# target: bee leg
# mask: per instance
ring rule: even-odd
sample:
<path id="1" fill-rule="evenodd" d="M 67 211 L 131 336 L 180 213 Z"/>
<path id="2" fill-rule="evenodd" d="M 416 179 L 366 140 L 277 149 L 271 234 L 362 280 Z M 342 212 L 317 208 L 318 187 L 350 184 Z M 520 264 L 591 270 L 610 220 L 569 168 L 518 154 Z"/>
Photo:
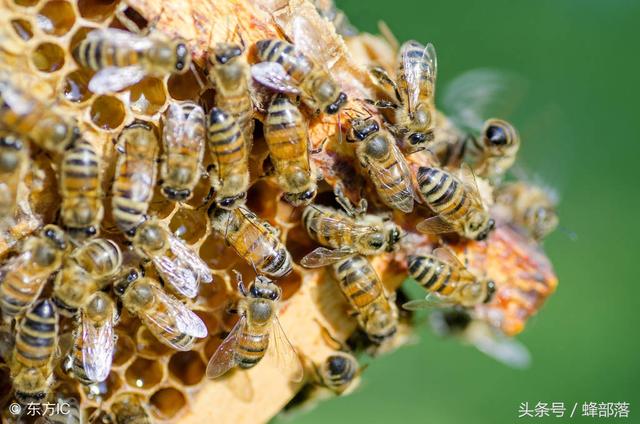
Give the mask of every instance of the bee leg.
<path id="1" fill-rule="evenodd" d="M 389 90 L 393 92 L 397 101 L 401 103 L 401 97 L 400 92 L 396 83 L 395 82 L 382 67 L 374 67 L 370 68 L 369 72 L 373 80 L 380 85 L 383 89 Z"/>
<path id="2" fill-rule="evenodd" d="M 241 273 L 234 269 L 233 272 L 235 273 L 236 277 L 236 281 L 238 289 L 243 296 L 248 296 L 248 291 L 243 282 L 243 278 Z"/>
<path id="3" fill-rule="evenodd" d="M 339 181 L 334 185 L 334 192 L 335 198 L 338 204 L 340 204 L 347 214 L 351 216 L 356 216 L 356 211 L 351 202 L 346 195 L 344 191 L 344 186 L 343 182 Z"/>
<path id="4" fill-rule="evenodd" d="M 365 102 L 377 108 L 382 109 L 398 109 L 398 105 L 392 102 L 384 100 L 378 100 L 364 99 Z"/>
<path id="5" fill-rule="evenodd" d="M 264 222 L 264 225 L 267 230 L 272 234 L 277 237 L 281 236 L 280 235 L 280 229 L 275 227 L 274 227 L 267 222 Z"/>
<path id="6" fill-rule="evenodd" d="M 309 148 L 309 153 L 312 155 L 314 155 L 322 152 L 325 144 L 327 143 L 328 137 L 325 137 L 320 144 L 320 145 L 318 148 L 314 149 Z M 311 147 L 310 143 L 309 146 Z"/>

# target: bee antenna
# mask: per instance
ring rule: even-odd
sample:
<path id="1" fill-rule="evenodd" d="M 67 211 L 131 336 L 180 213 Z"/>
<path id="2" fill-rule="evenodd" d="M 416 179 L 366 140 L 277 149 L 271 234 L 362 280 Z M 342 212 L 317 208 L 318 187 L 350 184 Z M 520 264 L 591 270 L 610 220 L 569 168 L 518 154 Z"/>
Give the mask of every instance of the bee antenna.
<path id="1" fill-rule="evenodd" d="M 339 140 L 339 144 L 343 143 L 342 142 L 342 133 L 341 116 L 342 112 L 340 112 L 337 117 Z"/>
<path id="2" fill-rule="evenodd" d="M 196 80 L 201 90 L 205 89 L 206 88 L 206 84 L 201 79 L 197 69 L 193 63 L 192 61 L 190 64 L 190 69 Z"/>

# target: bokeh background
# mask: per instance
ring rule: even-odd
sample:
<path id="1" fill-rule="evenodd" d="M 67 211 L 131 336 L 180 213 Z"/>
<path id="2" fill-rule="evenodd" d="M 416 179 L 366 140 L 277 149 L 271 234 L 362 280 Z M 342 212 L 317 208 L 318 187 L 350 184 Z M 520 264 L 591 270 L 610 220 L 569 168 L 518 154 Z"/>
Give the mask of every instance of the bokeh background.
<path id="1" fill-rule="evenodd" d="M 523 140 L 519 163 L 557 189 L 561 196 L 560 213 L 562 225 L 578 235 L 575 241 L 559 230 L 545 241 L 544 248 L 553 261 L 560 280 L 558 289 L 519 338 L 533 354 L 533 365 L 525 371 L 509 369 L 473 349 L 450 340 L 440 340 L 425 327 L 419 331 L 420 342 L 374 361 L 365 372 L 362 386 L 354 395 L 325 402 L 311 412 L 273 420 L 277 423 L 381 423 L 404 422 L 438 423 L 585 422 L 640 422 L 640 278 L 640 221 L 640 106 L 640 3 L 636 0 L 494 0 L 472 1 L 429 0 L 336 0 L 359 29 L 375 33 L 377 20 L 384 18 L 399 40 L 415 39 L 436 44 L 439 64 L 438 85 L 440 89 L 462 72 L 479 67 L 491 67 L 516 72 L 529 83 L 526 96 L 510 118 L 520 130 Z M 574 402 L 630 402 L 630 419 L 574 418 L 518 419 L 518 404 L 526 401 L 533 405 L 539 402 L 564 402 L 570 410 Z"/>

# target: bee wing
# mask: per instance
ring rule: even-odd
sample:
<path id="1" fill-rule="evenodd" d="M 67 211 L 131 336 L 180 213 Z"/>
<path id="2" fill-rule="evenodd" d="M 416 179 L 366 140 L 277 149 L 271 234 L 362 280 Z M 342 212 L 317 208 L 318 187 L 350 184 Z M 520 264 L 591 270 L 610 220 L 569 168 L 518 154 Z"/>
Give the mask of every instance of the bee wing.
<path id="1" fill-rule="evenodd" d="M 86 375 L 91 380 L 95 382 L 102 382 L 107 378 L 110 371 L 115 347 L 115 341 L 113 323 L 111 320 L 107 320 L 103 325 L 98 326 L 94 325 L 87 319 L 83 315 L 82 320 L 82 329 L 83 347 L 82 351 L 83 363 Z"/>
<path id="2" fill-rule="evenodd" d="M 158 272 L 165 282 L 169 284 L 180 294 L 188 298 L 193 298 L 198 295 L 199 281 L 197 273 L 193 270 L 184 266 L 177 258 L 171 259 L 165 256 L 154 256 L 152 260 Z"/>
<path id="3" fill-rule="evenodd" d="M 415 198 L 414 190 L 412 185 L 410 172 L 404 156 L 400 152 L 394 143 L 390 143 L 391 150 L 399 169 L 399 173 L 403 181 L 408 183 L 404 190 L 393 196 L 410 196 L 412 199 Z M 369 161 L 368 164 L 370 168 L 372 178 L 376 178 L 385 189 L 394 188 L 384 181 L 392 182 L 397 181 L 398 177 L 397 175 L 393 175 L 385 166 L 375 161 Z M 403 202 L 399 202 L 400 210 L 406 213 L 411 213 L 413 210 L 413 202 L 412 202 L 404 206 Z"/>
<path id="4" fill-rule="evenodd" d="M 465 265 L 464 265 L 453 251 L 448 246 L 443 246 L 433 250 L 433 255 L 437 258 L 445 262 L 458 268 L 466 269 Z"/>
<path id="5" fill-rule="evenodd" d="M 294 80 L 289 76 L 284 68 L 279 63 L 273 62 L 262 62 L 252 66 L 251 71 L 252 77 L 257 81 L 275 91 L 279 92 L 295 94 L 299 94 L 300 90 L 298 89 Z"/>
<path id="6" fill-rule="evenodd" d="M 25 115 L 30 113 L 35 107 L 34 101 L 25 96 L 17 90 L 7 83 L 0 88 L 2 94 L 2 98 L 10 107 L 16 114 L 21 115 Z"/>
<path id="7" fill-rule="evenodd" d="M 401 306 L 406 310 L 413 311 L 425 309 L 438 308 L 446 307 L 455 305 L 455 303 L 447 301 L 446 299 L 433 293 L 429 293 L 424 299 L 417 299 L 406 302 Z"/>
<path id="8" fill-rule="evenodd" d="M 302 365 L 298 355 L 296 351 L 287 337 L 283 329 L 277 316 L 274 316 L 270 336 L 270 342 L 271 346 L 267 354 L 271 356 L 275 356 L 276 363 L 279 369 L 284 372 L 291 375 L 290 377 L 291 381 L 296 383 L 301 381 L 304 373 Z"/>
<path id="9" fill-rule="evenodd" d="M 460 167 L 459 174 L 460 179 L 465 186 L 469 194 L 472 201 L 479 205 L 483 205 L 481 198 L 480 192 L 475 175 L 473 171 L 470 166 L 466 163 L 462 163 Z"/>
<path id="10" fill-rule="evenodd" d="M 432 234 L 438 234 L 451 232 L 456 230 L 453 225 L 445 221 L 439 216 L 434 216 L 418 223 L 416 227 L 417 230 L 423 233 Z"/>
<path id="11" fill-rule="evenodd" d="M 333 250 L 322 247 L 319 247 L 314 250 L 301 259 L 301 265 L 307 268 L 320 268 L 332 264 L 349 256 L 355 253 L 352 249 L 346 248 Z"/>
<path id="12" fill-rule="evenodd" d="M 207 378 L 214 379 L 220 377 L 236 365 L 235 356 L 236 347 L 238 342 L 238 337 L 244 330 L 247 320 L 245 315 L 242 315 L 236 324 L 210 359 L 206 371 Z"/>
<path id="13" fill-rule="evenodd" d="M 465 334 L 465 339 L 475 346 L 477 349 L 498 361 L 511 367 L 520 369 L 527 368 L 531 362 L 531 356 L 527 348 L 515 339 L 509 338 L 488 328 L 485 329 L 473 328 Z"/>
<path id="14" fill-rule="evenodd" d="M 160 331 L 152 331 L 156 336 L 161 338 L 176 350 L 189 350 L 192 346 L 180 346 L 171 340 L 179 335 L 186 334 L 193 337 L 202 338 L 206 337 L 208 333 L 207 329 L 203 321 L 192 311 L 185 305 L 173 297 L 165 293 L 161 287 L 153 285 L 153 290 L 158 302 L 163 303 L 165 307 L 165 313 L 152 313 L 142 312 L 141 314 L 144 322 L 147 326 Z"/>
<path id="15" fill-rule="evenodd" d="M 408 98 L 408 106 L 410 112 L 414 111 L 419 98 L 421 87 L 421 83 L 426 72 L 426 77 L 435 88 L 435 83 L 437 63 L 437 59 L 434 46 L 430 43 L 423 49 L 422 56 L 422 60 L 416 61 L 408 55 L 412 49 L 411 42 L 403 44 L 400 54 L 403 73 L 407 84 Z M 426 61 L 429 68 L 425 70 L 422 65 Z"/>
<path id="16" fill-rule="evenodd" d="M 103 29 L 96 29 L 87 34 L 86 39 L 93 42 L 108 40 L 109 44 L 113 44 L 117 47 L 125 49 L 144 50 L 151 48 L 154 42 L 153 39 L 126 31 L 115 28 L 107 28 Z"/>
<path id="17" fill-rule="evenodd" d="M 104 94 L 118 92 L 142 80 L 146 74 L 146 72 L 141 66 L 130 66 L 126 67 L 107 67 L 98 71 L 89 82 L 89 90 L 96 94 Z"/>
<path id="18" fill-rule="evenodd" d="M 169 234 L 169 239 L 170 249 L 183 266 L 187 266 L 197 273 L 199 280 L 206 283 L 210 283 L 213 279 L 212 273 L 205 262 L 189 247 L 180 239 L 172 234 Z"/>

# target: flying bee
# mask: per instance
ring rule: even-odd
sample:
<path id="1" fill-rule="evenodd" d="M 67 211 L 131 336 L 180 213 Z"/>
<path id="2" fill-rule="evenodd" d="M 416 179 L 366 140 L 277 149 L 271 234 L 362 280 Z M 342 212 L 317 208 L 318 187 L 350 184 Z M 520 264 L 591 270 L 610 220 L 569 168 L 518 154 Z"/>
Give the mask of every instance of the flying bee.
<path id="1" fill-rule="evenodd" d="M 152 424 L 153 420 L 143 405 L 142 401 L 138 397 L 137 395 L 131 394 L 126 394 L 120 396 L 112 405 L 110 409 L 115 417 L 116 424 Z"/>
<path id="2" fill-rule="evenodd" d="M 433 251 L 433 255 L 409 255 L 408 260 L 408 267 L 410 275 L 430 293 L 426 298 L 407 302 L 402 306 L 408 310 L 414 310 L 450 304 L 466 307 L 472 307 L 481 303 L 488 303 L 492 298 L 496 290 L 494 281 L 486 279 L 479 279 L 467 269 L 449 248 L 438 248 Z"/>
<path id="3" fill-rule="evenodd" d="M 394 138 L 387 130 L 381 129 L 378 123 L 372 117 L 364 119 L 356 118 L 351 120 L 351 128 L 347 137 L 347 142 L 357 142 L 356 155 L 362 167 L 368 170 L 369 175 L 382 201 L 388 206 L 406 213 L 412 212 L 414 204 L 414 192 L 410 172 L 406 160 L 396 145 Z"/>
<path id="4" fill-rule="evenodd" d="M 398 311 L 394 302 L 385 294 L 383 286 L 376 272 L 367 259 L 359 255 L 355 255 L 337 262 L 333 266 L 334 275 L 342 292 L 354 310 L 359 326 L 367 335 L 371 341 L 377 344 L 382 344 L 396 334 L 398 323 Z"/>
<path id="5" fill-rule="evenodd" d="M 395 119 L 392 128 L 394 132 L 408 142 L 408 151 L 415 151 L 423 149 L 426 144 L 434 139 L 434 134 L 436 111 L 434 102 L 437 71 L 437 58 L 434 46 L 429 43 L 426 47 L 414 40 L 403 43 L 401 47 L 398 58 L 397 81 L 393 80 L 382 67 L 376 67 L 371 70 L 370 76 L 394 97 L 396 101 L 367 101 L 379 108 L 389 108 L 395 110 Z"/>
<path id="6" fill-rule="evenodd" d="M 420 167 L 417 174 L 417 179 L 421 193 L 427 204 L 437 215 L 418 224 L 417 229 L 422 232 L 429 233 L 442 233 L 454 231 L 466 238 L 481 241 L 486 239 L 489 234 L 495 227 L 495 222 L 490 216 L 483 203 L 473 173 L 464 163 L 461 169 L 460 179 L 450 173 L 439 168 L 431 167 Z"/>
<path id="7" fill-rule="evenodd" d="M 78 137 L 79 133 L 75 120 L 58 115 L 54 110 L 30 94 L 19 88 L 3 75 L 0 75 L 0 125 L 22 136 L 27 137 L 37 145 L 45 150 L 56 153 L 62 153 Z"/>
<path id="8" fill-rule="evenodd" d="M 162 137 L 164 145 L 164 156 L 160 171 L 160 176 L 163 195 L 172 201 L 186 201 L 192 197 L 194 188 L 200 179 L 205 146 L 205 115 L 202 107 L 191 101 L 171 102 L 166 110 Z"/>
<path id="9" fill-rule="evenodd" d="M 88 385 L 105 381 L 109 374 L 115 349 L 115 338 L 114 327 L 118 318 L 117 307 L 108 294 L 98 291 L 93 294 L 82 309 L 80 322 L 75 331 L 72 351 L 69 357 L 69 365 L 70 371 L 74 378 L 83 384 Z"/>
<path id="10" fill-rule="evenodd" d="M 368 256 L 394 251 L 402 235 L 401 229 L 391 220 L 384 220 L 379 216 L 365 214 L 366 208 L 366 200 L 362 200 L 359 206 L 356 210 L 344 194 L 341 186 L 336 184 L 336 198 L 343 207 L 346 213 L 328 207 L 317 205 L 308 205 L 303 212 L 302 220 L 307 232 L 311 238 L 322 245 L 332 248 L 332 250 L 322 247 L 317 248 L 302 259 L 301 264 L 306 267 L 321 267 L 355 254 Z"/>
<path id="11" fill-rule="evenodd" d="M 255 80 L 275 91 L 290 94 L 301 95 L 302 101 L 314 111 L 326 113 L 330 115 L 336 114 L 344 105 L 347 101 L 347 95 L 341 91 L 339 86 L 326 69 L 299 51 L 290 43 L 275 39 L 259 40 L 256 44 L 257 56 L 261 62 L 251 67 L 252 76 Z"/>
<path id="12" fill-rule="evenodd" d="M 285 94 L 278 94 L 273 99 L 269 107 L 265 123 L 264 134 L 271 160 L 276 172 L 276 178 L 280 187 L 285 191 L 284 199 L 294 206 L 307 205 L 314 199 L 317 193 L 316 177 L 312 171 L 309 160 L 309 141 L 305 119 L 293 102 Z"/>
<path id="13" fill-rule="evenodd" d="M 8 323 L 32 305 L 38 297 L 50 276 L 58 270 L 62 264 L 62 260 L 68 246 L 64 231 L 55 225 L 46 225 L 38 235 L 30 237 L 25 243 L 20 254 L 6 262 L 0 273 L 2 280 L 0 287 L 0 307 L 2 311 L 3 320 Z"/>
<path id="14" fill-rule="evenodd" d="M 83 308 L 92 294 L 101 289 L 118 273 L 122 263 L 122 255 L 117 243 L 107 239 L 97 238 L 89 241 L 75 250 L 66 258 L 62 269 L 55 278 L 53 289 L 53 300 L 63 315 L 70 316 L 75 315 L 79 309 Z"/>
<path id="15" fill-rule="evenodd" d="M 258 364 L 267 353 L 275 358 L 278 367 L 283 371 L 288 372 L 293 382 L 300 382 L 303 376 L 303 369 L 298 355 L 286 336 L 277 315 L 277 310 L 282 293 L 280 288 L 272 280 L 260 275 L 250 284 L 248 290 L 243 284 L 241 275 L 237 272 L 238 288 L 242 296 L 238 303 L 238 314 L 240 318 L 232 330 L 210 359 L 207 368 L 207 377 L 212 379 L 220 377 L 235 366 L 245 369 L 251 368 Z"/>
<path id="16" fill-rule="evenodd" d="M 253 119 L 254 111 L 250 88 L 250 68 L 244 54 L 244 50 L 239 44 L 217 43 L 209 55 L 209 77 L 216 89 L 216 106 L 234 117 L 244 136 L 244 140 L 247 145 L 247 150 L 250 151 L 252 146 L 254 123 Z"/>
<path id="17" fill-rule="evenodd" d="M 132 314 L 138 317 L 141 321 L 158 340 L 171 348 L 182 351 L 191 350 L 197 338 L 205 338 L 208 332 L 204 322 L 184 304 L 164 291 L 158 282 L 146 277 L 141 277 L 134 271 L 114 286 L 115 292 L 121 298 L 123 306 Z"/>
<path id="18" fill-rule="evenodd" d="M 64 225 L 71 235 L 81 239 L 94 236 L 98 234 L 104 211 L 102 202 L 101 163 L 100 158 L 92 144 L 84 139 L 78 139 L 71 148 L 64 152 L 60 173 L 60 193 L 62 198 L 61 209 L 61 218 Z"/>
<path id="19" fill-rule="evenodd" d="M 175 73 L 182 74 L 190 68 L 191 62 L 191 54 L 184 40 L 170 38 L 166 35 L 159 32 L 154 32 L 147 35 L 141 35 L 114 28 L 92 30 L 73 50 L 73 58 L 82 66 L 97 71 L 89 83 L 89 88 L 93 93 L 102 94 L 119 91 L 140 81 L 146 76 L 163 77 L 168 73 Z"/>
<path id="20" fill-rule="evenodd" d="M 157 175 L 156 164 L 158 153 L 158 139 L 151 125 L 141 121 L 137 121 L 123 129 L 118 139 L 118 145 L 122 153 L 117 160 L 114 180 L 112 188 L 112 202 L 113 214 L 117 227 L 130 238 L 138 227 L 146 218 L 146 214 L 152 197 Z"/>
<path id="21" fill-rule="evenodd" d="M 512 222 L 526 230 L 527 233 L 537 240 L 541 240 L 556 229 L 560 220 L 556 212 L 557 196 L 552 191 L 539 186 L 522 182 L 512 182 L 499 187 L 496 193 L 496 203 L 501 206 L 507 209 Z"/>
<path id="22" fill-rule="evenodd" d="M 25 139 L 12 132 L 0 131 L 0 217 L 4 218 L 13 217 L 17 207 L 19 186 L 23 182 L 28 170 L 29 158 L 29 149 Z"/>
<path id="23" fill-rule="evenodd" d="M 212 206 L 209 213 L 212 229 L 222 236 L 238 255 L 254 267 L 257 273 L 261 273 L 278 279 L 292 271 L 292 260 L 290 254 L 279 239 L 279 232 L 267 222 L 262 220 L 246 208 L 240 207 L 230 211 Z"/>
<path id="24" fill-rule="evenodd" d="M 52 382 L 54 355 L 58 345 L 58 315 L 52 302 L 46 298 L 38 302 L 26 312 L 25 317 L 18 323 L 16 341 L 11 363 L 11 373 L 16 399 L 23 404 L 42 401 L 48 394 Z"/>
<path id="25" fill-rule="evenodd" d="M 135 250 L 142 256 L 151 260 L 162 279 L 167 283 L 178 293 L 189 298 L 193 298 L 197 296 L 200 281 L 207 283 L 214 281 L 211 272 L 204 261 L 180 239 L 172 234 L 161 222 L 154 218 L 140 225 L 132 241 Z"/>
<path id="26" fill-rule="evenodd" d="M 430 324 L 436 333 L 444 337 L 455 337 L 466 343 L 474 346 L 483 353 L 504 364 L 514 368 L 527 368 L 531 361 L 531 356 L 526 347 L 513 338 L 507 336 L 484 321 L 473 318 L 470 311 L 462 308 L 450 308 L 435 311 L 429 315 Z"/>
<path id="27" fill-rule="evenodd" d="M 209 149 L 213 162 L 209 170 L 211 185 L 215 193 L 215 201 L 221 208 L 233 209 L 244 203 L 250 183 L 249 166 L 249 151 L 242 132 L 233 117 L 222 109 L 215 107 L 209 112 L 207 125 L 208 131 L 208 141 Z"/>

